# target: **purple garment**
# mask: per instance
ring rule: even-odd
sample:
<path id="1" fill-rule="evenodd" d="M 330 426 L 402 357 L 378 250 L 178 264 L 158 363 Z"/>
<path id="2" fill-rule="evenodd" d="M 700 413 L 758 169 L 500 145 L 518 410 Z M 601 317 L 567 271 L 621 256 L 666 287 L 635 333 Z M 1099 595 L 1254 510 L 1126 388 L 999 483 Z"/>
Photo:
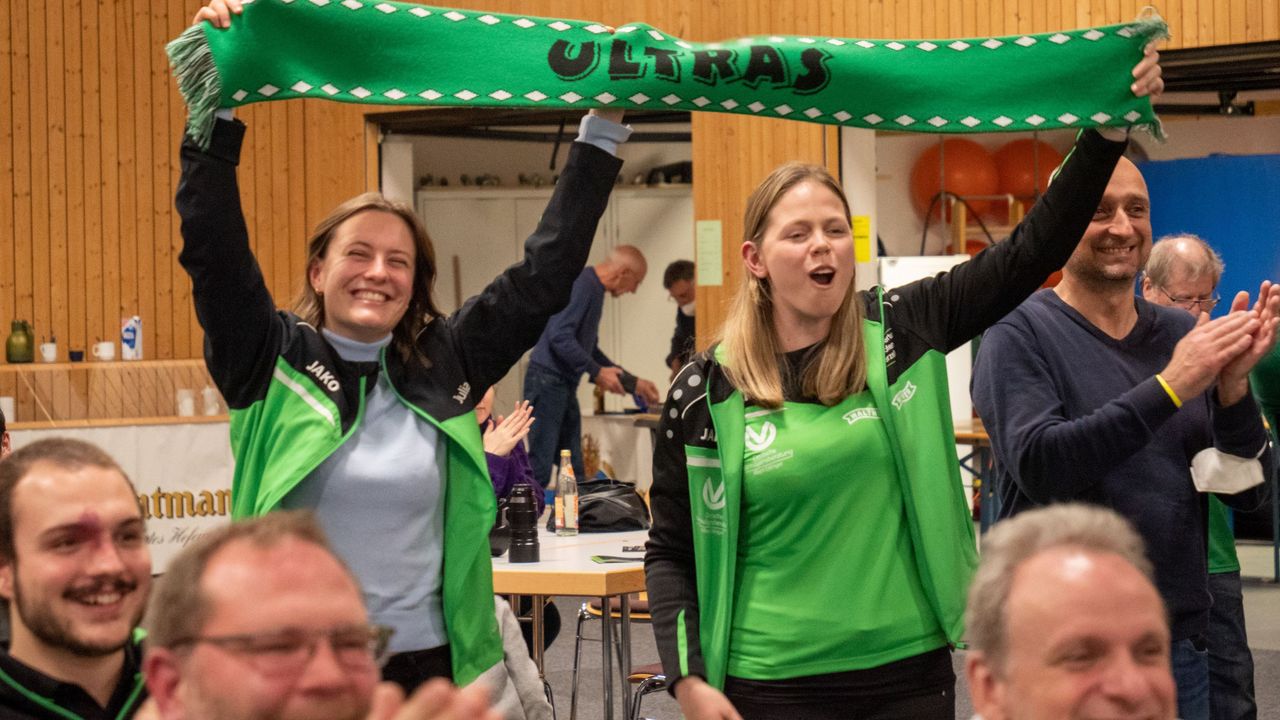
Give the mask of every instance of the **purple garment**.
<path id="1" fill-rule="evenodd" d="M 540 484 L 533 481 L 533 475 L 528 455 L 523 441 L 519 441 L 507 456 L 503 457 L 487 452 L 485 454 L 489 472 L 496 497 L 500 499 L 506 498 L 517 483 L 531 484 L 539 515 L 545 509 L 545 492 Z M 495 425 L 491 416 L 481 426 L 482 434 Z"/>

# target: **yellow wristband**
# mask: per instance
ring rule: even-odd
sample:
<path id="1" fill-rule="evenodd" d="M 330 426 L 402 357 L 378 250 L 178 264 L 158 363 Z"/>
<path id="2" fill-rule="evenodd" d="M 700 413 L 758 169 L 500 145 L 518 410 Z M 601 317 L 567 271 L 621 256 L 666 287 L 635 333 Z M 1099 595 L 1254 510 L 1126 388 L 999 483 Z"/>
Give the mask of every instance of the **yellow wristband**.
<path id="1" fill-rule="evenodd" d="M 1177 408 L 1181 408 L 1183 403 L 1177 394 L 1164 378 L 1160 374 L 1156 374 L 1155 377 L 1173 402 Z"/>

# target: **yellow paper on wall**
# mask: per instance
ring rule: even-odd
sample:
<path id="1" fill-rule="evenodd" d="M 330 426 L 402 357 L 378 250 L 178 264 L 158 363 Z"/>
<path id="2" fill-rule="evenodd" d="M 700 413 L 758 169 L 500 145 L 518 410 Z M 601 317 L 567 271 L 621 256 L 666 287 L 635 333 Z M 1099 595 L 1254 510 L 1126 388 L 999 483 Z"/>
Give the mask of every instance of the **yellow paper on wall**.
<path id="1" fill-rule="evenodd" d="M 854 242 L 855 260 L 860 263 L 870 262 L 871 256 L 870 217 L 866 215 L 857 215 L 852 217 L 852 234 Z"/>

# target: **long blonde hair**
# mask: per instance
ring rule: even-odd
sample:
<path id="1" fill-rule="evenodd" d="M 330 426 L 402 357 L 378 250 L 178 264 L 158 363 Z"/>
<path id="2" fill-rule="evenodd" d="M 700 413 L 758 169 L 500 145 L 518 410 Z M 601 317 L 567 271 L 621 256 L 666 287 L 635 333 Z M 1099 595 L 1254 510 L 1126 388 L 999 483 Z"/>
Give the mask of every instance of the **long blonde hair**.
<path id="1" fill-rule="evenodd" d="M 725 350 L 724 368 L 731 382 L 750 401 L 767 408 L 781 407 L 783 400 L 783 386 L 779 357 L 782 353 L 773 318 L 773 302 L 770 283 L 748 272 L 734 297 L 723 326 L 721 340 Z M 851 280 L 840 306 L 832 319 L 830 331 L 815 360 L 807 365 L 799 381 L 804 396 L 815 397 L 827 407 L 863 390 L 866 384 L 866 363 L 862 332 L 863 310 Z M 760 248 L 772 209 L 789 190 L 804 182 L 816 182 L 834 192 L 843 205 L 847 218 L 850 214 L 848 202 L 838 182 L 822 166 L 789 162 L 777 168 L 754 190 L 748 200 L 743 223 L 744 240 Z"/>

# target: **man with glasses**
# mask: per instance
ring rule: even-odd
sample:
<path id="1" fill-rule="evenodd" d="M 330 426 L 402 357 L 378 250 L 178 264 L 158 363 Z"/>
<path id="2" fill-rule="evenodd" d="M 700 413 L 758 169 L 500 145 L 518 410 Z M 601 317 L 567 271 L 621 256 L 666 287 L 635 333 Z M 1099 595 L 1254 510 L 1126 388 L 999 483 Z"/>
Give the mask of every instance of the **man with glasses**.
<path id="1" fill-rule="evenodd" d="M 0 460 L 0 596 L 7 608 L 12 640 L 0 655 L 0 718 L 16 718 L 104 720 L 132 718 L 147 695 L 140 676 L 141 650 L 136 629 L 145 607 L 151 580 L 151 561 L 145 538 L 145 527 L 135 490 L 116 462 L 99 448 L 76 439 L 54 438 L 33 443 Z"/>
<path id="2" fill-rule="evenodd" d="M 1236 720 L 1256 717 L 1257 711 L 1254 693 L 1254 665 L 1247 639 L 1239 562 L 1228 509 L 1215 494 L 1208 497 L 1208 557 L 1209 589 L 1212 599 L 1206 636 L 1209 656 L 1211 719 L 1216 720 Z M 1164 237 L 1154 244 L 1141 283 L 1141 297 L 1154 304 L 1182 309 L 1195 316 L 1212 311 L 1219 299 L 1216 289 L 1224 268 L 1223 260 L 1208 243 L 1194 234 L 1184 233 Z"/>
<path id="3" fill-rule="evenodd" d="M 974 403 L 990 434 L 999 465 L 997 484 L 1001 519 L 1049 503 L 1078 500 L 1110 507 L 1132 522 L 1143 537 L 1170 620 L 1173 671 L 1178 691 L 1179 717 L 1189 720 L 1209 719 L 1209 676 L 1205 638 L 1211 601 L 1207 588 L 1205 495 L 1198 491 L 1191 467 L 1201 467 L 1198 480 L 1221 477 L 1210 466 L 1234 466 L 1233 475 L 1261 478 L 1270 473 L 1271 457 L 1258 406 L 1249 392 L 1248 372 L 1275 344 L 1280 291 L 1265 282 L 1252 309 L 1247 293 L 1240 293 L 1227 316 L 1214 320 L 1154 305 L 1134 296 L 1135 281 L 1151 250 L 1150 202 L 1145 181 L 1134 163 L 1121 159 L 1105 188 L 1102 200 L 1055 288 L 1036 293 L 984 335 L 971 382 Z M 1222 498 L 1234 507 L 1251 511 L 1263 501 L 1264 484 Z"/>
<path id="4" fill-rule="evenodd" d="M 1158 305 L 1181 308 L 1197 316 L 1202 312 L 1211 313 L 1221 298 L 1216 291 L 1224 266 L 1222 259 L 1204 240 L 1194 234 L 1184 233 L 1163 237 L 1153 245 L 1143 276 L 1141 291 L 1143 298 Z"/>
<path id="5" fill-rule="evenodd" d="M 157 585 L 150 622 L 145 672 L 158 716 L 166 720 L 495 720 L 480 685 L 459 691 L 442 679 L 426 684 L 407 701 L 395 683 L 379 683 L 380 664 L 386 657 L 390 629 L 369 624 L 362 594 L 355 577 L 333 553 L 312 515 L 304 512 L 280 512 L 222 527 L 181 552 Z"/>

